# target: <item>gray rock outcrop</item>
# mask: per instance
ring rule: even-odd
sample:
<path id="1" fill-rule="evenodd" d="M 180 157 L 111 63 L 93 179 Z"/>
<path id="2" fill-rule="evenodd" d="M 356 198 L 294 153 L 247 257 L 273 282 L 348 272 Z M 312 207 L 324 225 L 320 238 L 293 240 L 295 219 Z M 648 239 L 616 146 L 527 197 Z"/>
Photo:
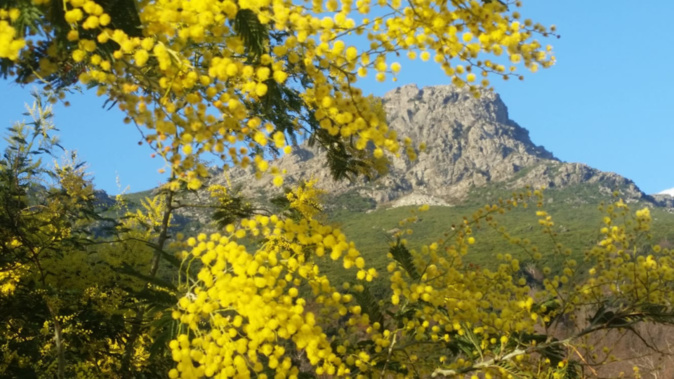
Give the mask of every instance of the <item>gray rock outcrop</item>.
<path id="1" fill-rule="evenodd" d="M 483 92 L 481 97 L 475 98 L 466 90 L 448 86 L 439 86 L 420 88 L 414 85 L 407 85 L 387 93 L 382 99 L 390 127 L 402 137 L 409 137 L 416 143 L 425 142 L 428 148 L 414 162 L 404 157 L 391 157 L 390 174 L 371 183 L 362 182 L 333 181 L 326 167 L 324 154 L 303 144 L 294 148 L 292 153 L 279 159 L 276 164 L 287 171 L 286 183 L 315 177 L 332 194 L 336 195 L 350 191 L 357 191 L 361 196 L 374 199 L 378 205 L 387 204 L 391 206 L 424 203 L 443 205 L 457 203 L 465 199 L 471 190 L 492 183 L 503 183 L 508 188 L 521 188 L 526 185 L 562 188 L 583 183 L 595 183 L 608 193 L 619 187 L 626 198 L 636 200 L 645 196 L 633 182 L 616 174 L 603 172 L 582 164 L 561 162 L 543 147 L 535 145 L 530 139 L 528 131 L 509 119 L 507 108 L 498 95 L 492 92 Z M 256 180 L 251 172 L 234 169 L 227 172 L 232 183 L 241 185 L 253 194 L 272 190 L 271 176 Z M 225 181 L 221 176 L 215 181 Z"/>

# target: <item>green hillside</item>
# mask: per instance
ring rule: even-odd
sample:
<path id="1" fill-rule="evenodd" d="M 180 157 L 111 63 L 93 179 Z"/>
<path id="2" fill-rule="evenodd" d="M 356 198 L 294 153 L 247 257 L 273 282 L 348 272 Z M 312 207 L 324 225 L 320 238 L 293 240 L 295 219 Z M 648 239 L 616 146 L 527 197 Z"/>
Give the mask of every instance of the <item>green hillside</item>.
<path id="1" fill-rule="evenodd" d="M 431 243 L 452 235 L 452 225 L 460 223 L 464 216 L 469 217 L 479 208 L 498 201 L 499 197 L 505 199 L 513 195 L 497 186 L 489 186 L 475 191 L 464 204 L 452 207 L 436 206 L 425 212 L 419 212 L 417 206 L 413 206 L 362 211 L 353 211 L 343 204 L 341 209 L 332 210 L 330 219 L 341 226 L 346 235 L 353 240 L 370 265 L 385 273 L 387 246 L 395 240 L 394 233 L 400 231 L 413 230 L 413 234 L 405 236 L 412 248 Z M 562 259 L 555 248 L 556 243 L 561 243 L 564 249 L 569 248 L 577 261 L 582 262 L 585 252 L 599 241 L 604 214 L 599 209 L 601 203 L 609 204 L 617 199 L 600 192 L 598 186 L 586 184 L 563 189 L 551 189 L 544 191 L 543 209 L 551 215 L 555 224 L 553 231 L 558 234 L 552 239 L 538 223 L 536 201 L 529 202 L 527 208 L 519 206 L 495 218 L 510 236 L 531 240 L 530 246 L 536 246 L 543 256 L 544 262 L 553 269 L 558 266 Z M 531 258 L 522 248 L 508 243 L 501 232 L 483 223 L 481 228 L 474 230 L 475 243 L 466 259 L 479 266 L 493 267 L 497 263 L 495 255 L 509 253 L 524 263 Z M 653 220 L 652 239 L 667 247 L 674 239 L 674 214 L 645 202 L 637 202 L 629 205 L 632 212 L 647 206 L 651 208 Z M 351 199 L 355 205 L 366 201 L 353 194 L 336 198 L 340 200 Z M 400 227 L 398 222 L 417 214 L 419 221 Z"/>

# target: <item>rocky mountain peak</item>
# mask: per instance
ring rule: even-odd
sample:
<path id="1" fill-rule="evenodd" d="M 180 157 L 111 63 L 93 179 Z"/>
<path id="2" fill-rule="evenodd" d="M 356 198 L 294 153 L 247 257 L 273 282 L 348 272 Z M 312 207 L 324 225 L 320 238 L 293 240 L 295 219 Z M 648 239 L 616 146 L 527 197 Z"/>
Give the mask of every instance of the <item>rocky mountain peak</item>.
<path id="1" fill-rule="evenodd" d="M 407 85 L 387 93 L 383 98 L 384 107 L 388 116 L 389 125 L 403 135 L 408 136 L 416 141 L 424 141 L 429 145 L 439 140 L 461 142 L 477 142 L 492 139 L 503 142 L 507 145 L 515 144 L 519 151 L 544 159 L 555 159 L 552 154 L 541 147 L 536 146 L 530 139 L 528 131 L 509 119 L 507 107 L 498 95 L 491 91 L 483 91 L 478 99 L 472 96 L 468 90 L 449 86 L 436 86 L 420 89 L 415 85 Z M 503 151 L 507 156 L 509 151 Z M 470 137 L 467 141 L 463 137 Z"/>
<path id="2" fill-rule="evenodd" d="M 354 191 L 361 196 L 373 199 L 377 204 L 400 205 L 427 203 L 439 205 L 456 203 L 465 199 L 471 190 L 492 183 L 503 183 L 512 188 L 522 187 L 528 184 L 536 186 L 561 187 L 588 182 L 599 183 L 607 188 L 624 188 L 633 198 L 640 198 L 644 195 L 632 182 L 616 174 L 602 172 L 582 164 L 568 164 L 559 161 L 548 151 L 532 142 L 527 131 L 509 118 L 507 107 L 496 93 L 485 91 L 476 99 L 468 90 L 449 86 L 436 86 L 419 88 L 415 85 L 407 85 L 388 92 L 382 100 L 390 128 L 396 130 L 401 137 L 409 137 L 417 144 L 425 141 L 427 148 L 414 162 L 404 157 L 391 157 L 390 174 L 371 183 L 334 182 L 325 168 L 323 152 L 311 148 L 305 144 L 295 147 L 293 153 L 281 158 L 276 164 L 287 171 L 286 183 L 316 177 L 333 195 Z M 229 172 L 231 180 L 255 192 L 271 190 L 271 177 L 255 181 L 252 173 L 236 169 Z"/>
<path id="3" fill-rule="evenodd" d="M 420 88 L 415 84 L 409 84 L 387 92 L 383 98 L 383 102 L 394 109 L 407 109 L 411 106 L 426 105 L 426 108 L 432 112 L 437 111 L 441 114 L 443 109 L 450 108 L 457 108 L 463 115 L 471 115 L 475 118 L 487 118 L 495 122 L 505 124 L 509 122 L 507 106 L 500 100 L 500 96 L 492 91 L 482 91 L 481 95 L 478 99 L 471 95 L 469 91 L 448 85 L 442 86 L 435 86 Z"/>

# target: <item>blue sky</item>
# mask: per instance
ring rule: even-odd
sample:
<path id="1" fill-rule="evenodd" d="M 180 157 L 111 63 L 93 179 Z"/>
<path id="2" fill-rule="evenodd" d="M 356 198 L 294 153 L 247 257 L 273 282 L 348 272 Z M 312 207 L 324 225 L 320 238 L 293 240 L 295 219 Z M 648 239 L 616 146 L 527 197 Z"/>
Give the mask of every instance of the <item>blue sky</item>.
<path id="1" fill-rule="evenodd" d="M 674 3 L 665 0 L 636 2 L 619 1 L 541 0 L 523 0 L 522 16 L 547 25 L 556 24 L 562 38 L 542 41 L 554 45 L 557 63 L 553 68 L 526 75 L 525 81 L 492 79 L 494 86 L 508 107 L 511 119 L 529 130 L 533 142 L 546 148 L 563 161 L 584 163 L 601 170 L 615 172 L 633 180 L 645 193 L 654 193 L 674 187 L 674 120 L 674 71 L 672 67 L 674 38 L 670 33 L 671 16 L 674 12 Z M 87 162 L 97 186 L 113 194 L 128 186 L 132 192 L 153 188 L 163 179 L 156 171 L 164 166 L 160 158 L 150 158 L 152 151 L 145 145 L 137 145 L 141 138 L 134 126 L 123 124 L 121 112 L 102 110 L 103 99 L 90 94 L 72 96 L 70 108 L 56 107 L 55 122 L 60 130 L 62 143 L 68 148 L 78 150 L 80 157 Z M 400 85 L 414 83 L 420 86 L 446 84 L 450 80 L 432 63 L 410 62 L 405 58 L 400 61 L 403 69 L 397 83 L 363 82 L 365 91 L 380 95 Z M 0 86 L 0 122 L 7 126 L 20 119 L 24 104 L 30 100 L 29 90 L 4 81 Z"/>

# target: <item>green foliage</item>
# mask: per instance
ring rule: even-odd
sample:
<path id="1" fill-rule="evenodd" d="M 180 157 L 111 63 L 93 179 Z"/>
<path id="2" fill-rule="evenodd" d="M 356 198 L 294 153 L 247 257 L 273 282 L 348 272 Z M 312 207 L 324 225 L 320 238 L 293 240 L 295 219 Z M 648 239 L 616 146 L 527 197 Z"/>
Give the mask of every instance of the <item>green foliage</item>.
<path id="1" fill-rule="evenodd" d="M 218 227 L 223 228 L 230 224 L 234 223 L 240 219 L 249 217 L 253 215 L 255 211 L 252 203 L 243 195 L 238 191 L 233 191 L 233 194 L 227 193 L 218 196 L 218 204 L 213 212 L 212 217 Z"/>
<path id="2" fill-rule="evenodd" d="M 246 9 L 237 12 L 234 22 L 234 30 L 243 40 L 246 50 L 246 54 L 251 62 L 259 62 L 260 58 L 265 51 L 267 40 L 269 36 L 269 32 L 266 26 L 259 21 L 257 16 L 253 10 Z"/>
<path id="3" fill-rule="evenodd" d="M 355 297 L 357 303 L 362 309 L 362 313 L 368 315 L 371 321 L 376 322 L 380 324 L 384 323 L 384 311 L 380 306 L 378 298 L 374 296 L 370 289 L 370 286 L 365 286 L 360 290 L 353 291 L 349 292 Z"/>
<path id="4" fill-rule="evenodd" d="M 412 280 L 419 280 L 421 276 L 413 260 L 413 256 L 404 244 L 402 243 L 400 238 L 397 238 L 396 242 L 393 244 L 389 250 L 389 252 L 395 261 L 402 267 Z"/>
<path id="5" fill-rule="evenodd" d="M 171 273 L 168 277 L 156 276 L 160 265 L 150 262 L 153 253 L 162 261 L 179 266 L 179 262 L 157 238 L 166 227 L 161 221 L 163 214 L 155 209 L 162 205 L 158 200 L 143 202 L 145 209 L 123 219 L 112 234 L 99 235 L 100 222 L 105 221 L 97 212 L 93 188 L 75 154 L 51 168 L 42 161 L 41 156 L 56 156 L 57 140 L 51 136 L 54 130 L 50 108 L 43 105 L 42 98 L 36 95 L 35 103 L 27 115 L 33 118 L 32 122 L 13 126 L 7 139 L 9 144 L 0 163 L 0 301 L 2 330 L 0 334 L 0 372 L 10 377 L 115 377 L 123 371 L 135 377 L 152 377 L 162 366 L 164 372 L 169 369 L 165 345 L 156 345 L 156 341 L 171 335 L 165 316 L 167 308 L 176 302 L 176 289 L 171 283 Z M 146 318 L 133 318 L 141 323 L 137 341 L 126 347 L 135 327 L 132 321 L 133 312 L 139 307 L 147 307 Z M 131 350 L 129 367 L 124 368 L 119 358 Z"/>

